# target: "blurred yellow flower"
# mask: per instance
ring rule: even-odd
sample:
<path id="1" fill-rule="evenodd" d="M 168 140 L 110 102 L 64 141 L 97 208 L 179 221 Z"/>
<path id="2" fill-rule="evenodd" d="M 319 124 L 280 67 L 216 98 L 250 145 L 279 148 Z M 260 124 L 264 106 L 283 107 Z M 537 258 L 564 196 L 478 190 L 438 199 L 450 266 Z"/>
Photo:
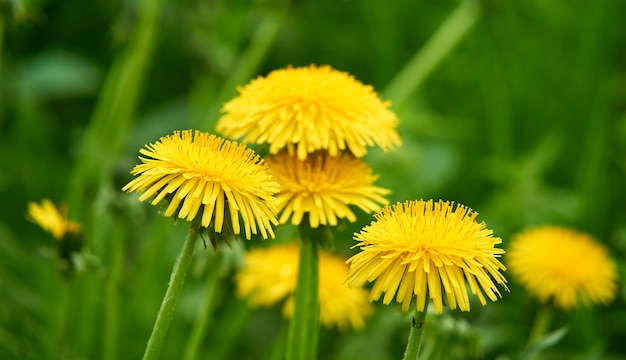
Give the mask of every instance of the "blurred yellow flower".
<path id="1" fill-rule="evenodd" d="M 415 200 L 388 206 L 375 215 L 375 220 L 354 236 L 361 251 L 349 259 L 350 269 L 346 282 L 351 286 L 367 281 L 376 281 L 369 295 L 369 301 L 378 300 L 384 292 L 383 304 L 389 304 L 396 295 L 396 302 L 401 302 L 403 311 L 407 311 L 415 294 L 417 311 L 424 311 L 427 296 L 432 299 L 436 313 L 442 313 L 444 292 L 450 308 L 454 309 L 458 306 L 462 311 L 469 311 L 470 305 L 466 283 L 472 293 L 476 295 L 482 304 L 486 304 L 484 293 L 494 302 L 500 294 L 493 280 L 506 289 L 506 278 L 498 271 L 506 269 L 497 258 L 505 251 L 494 246 L 501 243 L 501 238 L 492 237 L 492 231 L 487 229 L 484 222 L 479 223 L 474 220 L 478 214 L 462 204 L 453 209 L 453 202 Z"/>
<path id="2" fill-rule="evenodd" d="M 28 207 L 28 219 L 43 228 L 47 232 L 51 234 L 56 240 L 62 240 L 67 233 L 78 234 L 81 232 L 80 226 L 76 223 L 67 219 L 66 212 L 62 209 L 58 209 L 49 199 L 43 199 L 40 205 L 33 202 L 29 202 Z"/>
<path id="3" fill-rule="evenodd" d="M 224 114 L 217 123 L 217 131 L 224 136 L 258 144 L 270 144 L 270 153 L 275 154 L 283 149 L 296 146 L 298 159 L 305 159 L 308 154 L 320 150 L 326 150 L 333 156 L 346 149 L 357 157 L 361 157 L 367 153 L 366 146 L 378 145 L 385 151 L 392 150 L 401 143 L 399 135 L 395 129 L 398 123 L 396 115 L 388 109 L 390 102 L 382 102 L 372 87 L 364 85 L 347 73 L 338 71 L 328 66 L 312 66 L 295 68 L 289 67 L 271 72 L 266 78 L 260 77 L 239 89 L 240 95 L 224 105 L 222 110 Z"/>
<path id="4" fill-rule="evenodd" d="M 282 211 L 279 221 L 285 224 L 291 217 L 291 222 L 295 225 L 299 225 L 305 214 L 309 215 L 310 227 L 317 228 L 320 224 L 335 226 L 339 218 L 346 218 L 352 222 L 356 221 L 356 216 L 348 206 L 356 206 L 366 212 L 373 212 L 379 210 L 382 204 L 389 203 L 383 196 L 389 194 L 389 190 L 371 185 L 379 176 L 373 174 L 370 167 L 364 162 L 347 153 L 335 157 L 319 152 L 304 160 L 300 160 L 294 156 L 283 153 L 266 159 L 276 180 L 280 183 L 281 190 L 277 197 L 278 212 Z"/>
<path id="5" fill-rule="evenodd" d="M 505 259 L 512 274 L 529 292 L 543 302 L 552 300 L 557 307 L 568 310 L 580 303 L 587 305 L 594 303 L 606 304 L 615 297 L 617 289 L 616 281 L 617 277 L 616 267 L 609 257 L 607 250 L 592 237 L 587 234 L 563 227 L 547 225 L 529 229 L 514 236 Z"/>
<path id="6" fill-rule="evenodd" d="M 235 275 L 236 289 L 238 297 L 248 297 L 250 303 L 254 306 L 271 306 L 286 298 L 282 313 L 289 318 L 293 315 L 293 294 L 296 288 L 299 262 L 299 247 L 297 243 L 289 243 L 274 246 L 264 249 L 251 250 L 246 253 L 243 268 Z M 373 309 L 367 300 L 367 291 L 360 287 L 352 289 L 342 284 L 348 272 L 348 267 L 343 258 L 321 251 L 319 267 L 319 285 L 320 319 L 321 324 L 329 328 L 335 326 L 342 330 L 347 329 L 349 325 L 356 330 L 365 327 L 365 318 L 372 313 Z"/>
<path id="7" fill-rule="evenodd" d="M 202 228 L 212 226 L 217 233 L 221 233 L 224 225 L 236 235 L 240 233 L 239 215 L 243 220 L 247 240 L 253 234 L 257 234 L 257 227 L 263 237 L 274 236 L 271 224 L 277 225 L 274 193 L 278 193 L 279 185 L 272 178 L 267 165 L 255 152 L 240 144 L 198 131 L 184 130 L 162 138 L 154 144 L 150 144 L 139 152 L 146 157 L 140 157 L 142 164 L 136 166 L 130 173 L 138 176 L 121 189 L 130 192 L 143 192 L 138 200 L 143 201 L 154 196 L 151 204 L 156 205 L 165 198 L 169 203 L 164 216 L 173 216 L 191 221 L 200 215 Z"/>

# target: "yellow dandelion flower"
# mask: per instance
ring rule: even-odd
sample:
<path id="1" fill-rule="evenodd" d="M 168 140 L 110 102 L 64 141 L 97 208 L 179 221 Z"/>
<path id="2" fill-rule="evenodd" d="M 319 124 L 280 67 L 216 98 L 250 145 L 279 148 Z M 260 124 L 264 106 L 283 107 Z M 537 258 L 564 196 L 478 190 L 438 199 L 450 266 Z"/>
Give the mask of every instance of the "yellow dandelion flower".
<path id="1" fill-rule="evenodd" d="M 54 239 L 61 240 L 69 233 L 78 235 L 81 231 L 80 226 L 76 223 L 67 219 L 66 212 L 62 209 L 58 209 L 49 199 L 43 199 L 41 205 L 33 202 L 28 203 L 28 219 L 37 224 L 47 232 L 53 235 Z"/>
<path id="2" fill-rule="evenodd" d="M 321 250 L 320 255 L 319 271 L 320 283 L 319 288 L 320 310 L 320 320 L 323 325 L 327 327 L 332 327 L 334 323 L 339 329 L 346 329 L 349 325 L 355 329 L 360 329 L 365 327 L 365 318 L 369 315 L 373 313 L 373 309 L 367 298 L 367 290 L 361 287 L 351 288 L 344 284 L 349 268 L 346 263 L 346 259 L 337 256 L 333 256 Z M 287 304 L 289 313 L 293 313 L 293 296 Z"/>
<path id="3" fill-rule="evenodd" d="M 328 66 L 312 66 L 306 67 L 281 69 L 273 71 L 266 78 L 260 77 L 239 89 L 240 95 L 224 105 L 222 111 L 224 115 L 218 120 L 217 131 L 227 137 L 259 144 L 270 144 L 270 153 L 275 154 L 281 150 L 293 146 L 297 148 L 298 158 L 305 159 L 308 154 L 320 150 L 326 150 L 333 156 L 346 149 L 358 157 L 365 155 L 367 146 L 379 145 L 384 151 L 392 150 L 401 143 L 399 135 L 395 129 L 399 121 L 394 113 L 388 109 L 390 102 L 382 102 L 372 87 L 364 85 L 347 73 L 338 71 Z"/>
<path id="4" fill-rule="evenodd" d="M 352 222 L 356 221 L 356 217 L 349 206 L 356 206 L 366 212 L 378 211 L 382 204 L 389 203 L 383 196 L 389 194 L 389 190 L 371 185 L 379 176 L 372 174 L 371 168 L 364 162 L 346 153 L 333 157 L 320 152 L 310 156 L 305 160 L 300 160 L 296 157 L 283 153 L 267 159 L 269 165 L 275 178 L 281 186 L 281 190 L 277 197 L 277 208 L 282 211 L 279 221 L 285 224 L 291 217 L 291 222 L 295 225 L 299 225 L 305 214 L 309 215 L 310 226 L 316 229 L 320 224 L 335 226 L 339 218 L 346 218 Z"/>
<path id="5" fill-rule="evenodd" d="M 181 132 L 177 131 L 140 150 L 142 163 L 136 166 L 130 173 L 138 176 L 121 189 L 130 192 L 143 192 L 138 200 L 143 201 L 154 196 L 150 204 L 155 205 L 165 199 L 170 201 L 164 215 L 183 218 L 190 221 L 201 215 L 201 227 L 211 227 L 220 234 L 224 225 L 237 235 L 240 233 L 239 215 L 243 220 L 247 240 L 253 234 L 257 234 L 257 227 L 263 237 L 274 236 L 271 224 L 277 225 L 274 194 L 278 193 L 279 185 L 272 178 L 267 165 L 255 152 L 241 144 L 198 131 L 185 130 Z"/>
<path id="6" fill-rule="evenodd" d="M 617 274 L 615 265 L 609 257 L 607 249 L 598 243 L 590 235 L 563 227 L 555 226 L 540 226 L 522 232 L 514 236 L 505 259 L 512 273 L 529 292 L 544 302 L 552 300 L 557 307 L 568 310 L 580 303 L 587 305 L 594 303 L 606 304 L 615 297 L 617 288 L 616 284 Z"/>
<path id="7" fill-rule="evenodd" d="M 271 306 L 286 298 L 282 313 L 289 318 L 293 315 L 293 294 L 296 288 L 299 262 L 299 247 L 295 242 L 273 246 L 265 249 L 255 249 L 246 253 L 243 267 L 235 277 L 237 296 L 242 297 L 248 297 L 250 303 L 254 306 Z M 367 291 L 360 287 L 350 288 L 341 284 L 347 275 L 348 269 L 345 260 L 321 250 L 319 268 L 319 285 L 320 319 L 321 324 L 329 328 L 335 326 L 343 331 L 349 327 L 359 329 L 365 327 L 365 318 L 371 314 L 373 310 L 367 299 Z"/>
<path id="8" fill-rule="evenodd" d="M 265 249 L 255 249 L 247 251 L 245 255 L 243 268 L 239 271 L 235 277 L 238 296 L 243 298 L 249 296 L 250 303 L 255 306 L 270 306 L 289 296 L 295 291 L 297 280 L 299 257 L 299 251 L 297 244 L 291 243 L 287 245 L 277 245 L 269 247 Z"/>
<path id="9" fill-rule="evenodd" d="M 503 249 L 493 247 L 501 242 L 500 238 L 494 237 L 483 221 L 479 223 L 475 221 L 477 213 L 462 205 L 453 206 L 452 202 L 415 200 L 388 206 L 375 215 L 375 220 L 354 236 L 361 251 L 349 259 L 350 269 L 346 282 L 350 285 L 357 285 L 364 281 L 376 281 L 369 295 L 369 301 L 378 300 L 384 292 L 383 304 L 389 304 L 394 297 L 402 306 L 403 311 L 407 311 L 415 294 L 417 311 L 424 311 L 427 296 L 432 299 L 436 313 L 442 313 L 443 301 L 442 285 L 449 306 L 454 310 L 457 306 L 463 311 L 469 311 L 470 307 L 467 288 L 485 305 L 486 301 L 484 294 L 493 301 L 501 296 L 493 280 L 506 288 L 506 278 L 498 271 L 506 269 L 497 258 L 504 253 Z"/>

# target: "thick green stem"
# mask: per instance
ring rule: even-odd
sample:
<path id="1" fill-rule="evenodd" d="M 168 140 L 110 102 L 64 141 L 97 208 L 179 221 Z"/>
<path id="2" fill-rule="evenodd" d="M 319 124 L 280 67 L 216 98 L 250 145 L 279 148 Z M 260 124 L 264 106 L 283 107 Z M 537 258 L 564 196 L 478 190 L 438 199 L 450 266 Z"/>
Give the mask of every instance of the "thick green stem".
<path id="1" fill-rule="evenodd" d="M 193 360 L 197 358 L 200 347 L 205 334 L 211 322 L 212 316 L 212 312 L 215 301 L 217 286 L 220 278 L 221 262 L 221 254 L 217 253 L 209 260 L 213 262 L 209 267 L 204 292 L 200 300 L 198 315 L 186 345 L 183 355 L 183 360 Z"/>
<path id="2" fill-rule="evenodd" d="M 382 93 L 384 97 L 392 101 L 396 107 L 400 106 L 427 77 L 445 58 L 455 46 L 471 29 L 478 18 L 480 13 L 480 6 L 476 0 L 462 0 L 457 8 L 440 26 L 434 34 L 397 74 L 387 86 Z"/>
<path id="3" fill-rule="evenodd" d="M 298 280 L 294 296 L 294 311 L 289 326 L 287 338 L 286 355 L 286 360 L 297 360 L 316 359 L 319 333 L 319 301 L 318 297 L 319 287 L 318 283 L 319 271 L 319 251 L 318 244 L 321 239 L 317 238 L 325 232 L 310 228 L 309 219 L 305 216 L 299 228 L 301 239 Z"/>
<path id="4" fill-rule="evenodd" d="M 173 314 L 176 303 L 181 291 L 187 271 L 191 262 L 196 243 L 199 236 L 199 228 L 193 221 L 182 250 L 174 266 L 168 287 L 157 316 L 143 359 L 146 360 L 152 360 L 158 358 Z"/>
<path id="5" fill-rule="evenodd" d="M 405 349 L 404 360 L 418 360 L 424 331 L 424 323 L 427 312 L 425 308 L 424 311 L 416 311 L 412 323 L 412 327 L 409 336 L 406 351 Z"/>

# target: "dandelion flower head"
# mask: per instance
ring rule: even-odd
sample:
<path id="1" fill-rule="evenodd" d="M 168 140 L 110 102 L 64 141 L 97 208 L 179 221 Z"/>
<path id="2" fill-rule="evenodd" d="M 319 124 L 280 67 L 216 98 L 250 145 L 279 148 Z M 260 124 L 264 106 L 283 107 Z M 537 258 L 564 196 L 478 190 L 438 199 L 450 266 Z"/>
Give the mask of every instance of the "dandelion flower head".
<path id="1" fill-rule="evenodd" d="M 267 165 L 255 152 L 241 144 L 198 131 L 185 130 L 181 132 L 177 131 L 140 150 L 142 164 L 137 165 L 131 172 L 136 177 L 121 190 L 131 192 L 142 192 L 138 200 L 142 201 L 154 197 L 150 204 L 155 205 L 165 199 L 170 201 L 164 215 L 182 218 L 191 221 L 200 215 L 202 228 L 212 226 L 217 233 L 221 233 L 224 226 L 231 228 L 235 236 L 240 233 L 239 215 L 243 220 L 247 240 L 259 231 L 263 238 L 274 235 L 271 224 L 277 225 L 274 193 L 278 193 L 279 185 L 272 178 Z"/>
<path id="2" fill-rule="evenodd" d="M 529 292 L 543 302 L 552 300 L 555 306 L 565 310 L 571 309 L 580 303 L 587 305 L 594 303 L 606 304 L 615 297 L 617 288 L 616 282 L 617 278 L 616 266 L 609 257 L 608 251 L 591 236 L 565 227 L 547 225 L 528 229 L 514 236 L 505 259 L 512 274 Z"/>
<path id="3" fill-rule="evenodd" d="M 333 157 L 321 152 L 316 153 L 303 160 L 283 152 L 275 156 L 268 158 L 267 161 L 275 178 L 279 182 L 281 190 L 277 197 L 277 207 L 281 213 L 279 221 L 285 224 L 290 218 L 293 225 L 299 225 L 307 213 L 311 228 L 315 228 L 321 225 L 337 225 L 338 219 L 346 218 L 353 223 L 357 218 L 349 206 L 355 206 L 368 213 L 380 210 L 381 206 L 389 202 L 383 197 L 391 191 L 372 185 L 379 176 L 372 174 L 371 168 L 364 162 L 347 153 Z"/>
<path id="4" fill-rule="evenodd" d="M 224 105 L 222 110 L 224 114 L 217 123 L 217 131 L 224 136 L 252 143 L 269 144 L 270 153 L 275 154 L 284 148 L 296 147 L 298 158 L 305 159 L 309 153 L 325 150 L 335 157 L 341 150 L 348 150 L 357 157 L 361 157 L 367 153 L 366 147 L 376 145 L 387 151 L 392 150 L 401 143 L 399 135 L 395 129 L 399 121 L 394 113 L 388 109 L 390 102 L 382 102 L 372 87 L 364 85 L 347 73 L 338 71 L 328 66 L 318 66 L 312 65 L 307 67 L 287 68 L 273 71 L 265 77 L 260 77 L 239 89 L 240 95 Z"/>
<path id="5" fill-rule="evenodd" d="M 501 295 L 493 281 L 506 288 L 506 280 L 501 273 L 505 268 L 498 258 L 505 251 L 494 246 L 501 243 L 501 239 L 492 236 L 492 231 L 486 228 L 485 223 L 475 221 L 477 213 L 462 205 L 453 206 L 451 202 L 414 200 L 387 206 L 375 215 L 375 220 L 354 236 L 361 251 L 349 259 L 350 269 L 346 282 L 351 286 L 366 281 L 375 281 L 369 295 L 369 301 L 378 300 L 384 292 L 383 303 L 388 305 L 395 296 L 397 302 L 402 303 L 402 311 L 407 311 L 414 295 L 418 311 L 424 311 L 427 296 L 433 300 L 435 313 L 441 313 L 445 299 L 452 310 L 458 306 L 462 311 L 469 311 L 470 305 L 467 288 L 485 305 L 487 297 L 494 302 Z"/>
<path id="6" fill-rule="evenodd" d="M 297 243 L 289 243 L 272 246 L 264 249 L 254 249 L 246 253 L 243 267 L 235 278 L 238 297 L 248 297 L 250 304 L 254 306 L 271 306 L 284 299 L 283 314 L 289 318 L 293 313 L 293 295 L 296 288 L 299 262 L 299 248 Z M 319 285 L 320 319 L 321 324 L 328 328 L 335 326 L 342 330 L 350 327 L 357 329 L 365 327 L 365 318 L 373 312 L 372 307 L 367 300 L 367 291 L 360 287 L 350 288 L 342 284 L 347 274 L 348 270 L 345 259 L 321 250 L 319 268 Z"/>
<path id="7" fill-rule="evenodd" d="M 81 231 L 80 226 L 76 223 L 67 219 L 64 209 L 58 209 L 49 199 L 43 199 L 40 205 L 31 201 L 28 205 L 28 218 L 33 222 L 37 224 L 47 232 L 51 234 L 56 240 L 62 240 L 66 234 L 79 234 Z"/>

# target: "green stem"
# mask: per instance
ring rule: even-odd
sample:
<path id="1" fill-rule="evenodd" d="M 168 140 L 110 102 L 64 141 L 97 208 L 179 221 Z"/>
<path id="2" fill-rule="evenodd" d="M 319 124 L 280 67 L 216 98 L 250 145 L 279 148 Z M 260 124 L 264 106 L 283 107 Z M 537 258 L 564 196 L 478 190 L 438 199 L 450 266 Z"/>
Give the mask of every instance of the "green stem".
<path id="1" fill-rule="evenodd" d="M 89 331 L 80 331 L 84 329 L 95 329 L 101 326 L 100 320 L 105 309 L 101 300 L 106 294 L 106 285 L 95 271 L 87 271 L 75 285 L 75 289 L 71 299 L 73 303 L 71 309 L 72 325 L 69 330 L 67 342 L 72 342 L 71 348 L 83 357 L 92 358 L 96 356 L 96 344 L 101 332 Z M 83 223 L 84 233 L 84 242 L 83 249 L 89 249 L 89 252 L 97 256 L 104 256 L 107 251 L 107 246 L 112 234 L 111 229 L 115 228 L 113 212 L 104 208 L 98 208 L 97 204 L 104 204 L 108 202 L 107 195 L 107 185 L 103 184 L 99 190 L 94 203 L 87 208 L 83 208 L 85 213 L 90 213 L 91 223 Z"/>
<path id="2" fill-rule="evenodd" d="M 4 15 L 0 13 L 0 71 L 2 68 L 3 48 L 4 41 L 5 27 L 5 20 L 3 16 Z M 1 72 L 0 75 L 1 77 Z"/>
<path id="3" fill-rule="evenodd" d="M 451 51 L 455 46 L 469 31 L 473 26 L 480 14 L 480 6 L 476 0 L 462 0 L 456 10 L 451 14 L 426 43 L 409 61 L 397 74 L 382 92 L 384 97 L 391 100 L 396 107 L 400 106 L 411 94 L 442 61 Z"/>
<path id="4" fill-rule="evenodd" d="M 427 311 L 425 308 L 424 311 L 416 311 L 416 314 L 414 316 L 411 330 L 409 336 L 406 351 L 405 349 L 404 360 L 416 360 L 419 358 L 419 354 L 423 337 L 424 329 L 424 323 Z"/>
<path id="5" fill-rule="evenodd" d="M 222 359 L 237 358 L 230 355 L 234 346 L 237 345 L 244 328 L 248 325 L 252 312 L 252 311 L 245 303 L 235 302 L 225 309 L 225 313 L 221 315 L 221 320 L 215 326 L 220 329 L 220 335 L 219 340 L 213 343 L 206 356 L 207 359 Z"/>
<path id="6" fill-rule="evenodd" d="M 66 279 L 62 279 L 62 287 L 60 295 L 60 304 L 58 318 L 59 327 L 59 331 L 57 341 L 57 354 L 64 355 L 66 354 L 66 347 L 67 343 L 66 339 L 68 335 L 68 316 L 70 305 L 70 300 L 72 292 L 75 277 L 71 276 L 70 278 Z"/>
<path id="7" fill-rule="evenodd" d="M 220 253 L 216 253 L 212 259 L 212 263 L 209 267 L 204 291 L 203 295 L 200 299 L 200 303 L 197 320 L 194 324 L 192 331 L 186 345 L 183 355 L 183 360 L 193 360 L 197 358 L 201 343 L 212 318 L 211 314 L 215 302 L 217 286 L 219 282 L 221 266 L 222 261 Z"/>
<path id="8" fill-rule="evenodd" d="M 287 338 L 286 355 L 286 360 L 297 360 L 316 359 L 319 330 L 319 301 L 318 297 L 319 287 L 318 283 L 319 271 L 319 258 L 318 237 L 325 232 L 310 228 L 308 216 L 305 215 L 299 228 L 301 239 L 298 279 L 294 297 L 294 311 L 289 326 Z"/>
<path id="9" fill-rule="evenodd" d="M 552 316 L 552 312 L 550 306 L 543 304 L 538 310 L 534 320 L 528 340 L 528 345 L 531 345 L 538 339 L 547 332 Z"/>
<path id="10" fill-rule="evenodd" d="M 182 250 L 174 266 L 168 287 L 157 316 L 143 359 L 150 360 L 158 358 L 174 311 L 175 305 L 180 294 L 186 274 L 192 259 L 196 243 L 200 233 L 195 221 L 192 222 Z"/>
<path id="11" fill-rule="evenodd" d="M 286 348 L 286 342 L 288 331 L 288 324 L 285 322 L 283 322 L 274 342 L 271 350 L 267 358 L 269 360 L 283 360 Z"/>
<path id="12" fill-rule="evenodd" d="M 121 219 L 117 218 L 114 223 L 114 227 L 110 239 L 110 257 L 109 272 L 106 287 L 104 326 L 103 355 L 103 360 L 113 360 L 118 358 L 118 346 L 120 311 L 120 297 L 119 288 L 120 280 L 124 265 L 124 244 L 125 228 Z"/>

